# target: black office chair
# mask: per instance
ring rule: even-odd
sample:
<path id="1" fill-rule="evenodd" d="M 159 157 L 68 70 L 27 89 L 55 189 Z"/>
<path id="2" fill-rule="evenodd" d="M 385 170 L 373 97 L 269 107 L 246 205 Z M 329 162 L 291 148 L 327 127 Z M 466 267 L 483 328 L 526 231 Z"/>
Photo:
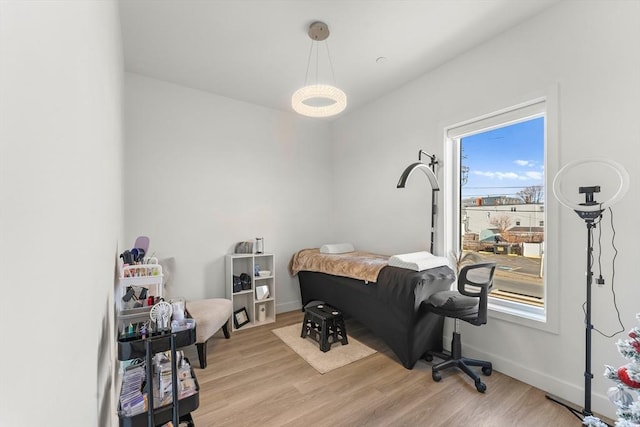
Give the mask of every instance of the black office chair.
<path id="1" fill-rule="evenodd" d="M 480 263 L 464 266 L 459 273 L 457 290 L 436 292 L 426 301 L 421 304 L 421 309 L 455 319 L 455 326 L 451 344 L 451 354 L 428 351 L 425 356 L 426 361 L 432 361 L 435 356 L 445 360 L 432 367 L 432 379 L 437 382 L 441 380 L 440 371 L 452 367 L 458 367 L 473 379 L 477 390 L 483 394 L 486 390 L 486 386 L 475 372 L 471 370 L 468 366 L 478 366 L 482 368 L 482 373 L 488 376 L 492 374 L 492 366 L 490 362 L 467 358 L 462 356 L 461 347 L 461 337 L 459 331 L 459 319 L 478 326 L 487 323 L 487 312 L 488 294 L 492 286 L 496 263 Z"/>

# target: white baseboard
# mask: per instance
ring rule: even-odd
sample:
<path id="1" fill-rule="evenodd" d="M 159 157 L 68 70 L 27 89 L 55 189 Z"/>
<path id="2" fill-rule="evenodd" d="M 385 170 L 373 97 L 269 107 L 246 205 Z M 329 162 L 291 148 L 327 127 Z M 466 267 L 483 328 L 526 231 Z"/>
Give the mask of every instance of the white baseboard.
<path id="1" fill-rule="evenodd" d="M 492 353 L 487 353 L 472 346 L 465 345 L 464 347 L 466 356 L 483 360 L 491 361 L 495 370 L 546 392 L 574 404 L 577 408 L 584 409 L 584 389 L 583 384 L 575 384 L 559 379 L 544 372 L 539 371 Z M 592 392 L 591 401 L 591 411 L 614 420 L 616 419 L 615 406 L 605 395 L 598 393 Z"/>
<path id="2" fill-rule="evenodd" d="M 295 301 L 281 302 L 276 304 L 276 313 L 283 313 L 291 311 L 299 310 L 300 312 L 302 309 L 302 305 L 300 300 L 293 300 Z"/>

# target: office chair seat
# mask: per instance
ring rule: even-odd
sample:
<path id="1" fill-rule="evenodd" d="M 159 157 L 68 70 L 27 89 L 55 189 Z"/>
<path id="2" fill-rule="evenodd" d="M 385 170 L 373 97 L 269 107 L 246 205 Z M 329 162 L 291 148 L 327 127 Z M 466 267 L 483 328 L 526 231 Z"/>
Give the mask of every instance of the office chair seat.
<path id="1" fill-rule="evenodd" d="M 479 303 L 479 299 L 465 296 L 456 291 L 442 291 L 434 294 L 428 299 L 427 303 L 431 305 L 430 311 L 452 318 L 456 318 L 464 320 L 467 319 L 471 323 L 477 316 Z"/>
<path id="2" fill-rule="evenodd" d="M 487 316 L 488 294 L 493 282 L 496 263 L 481 263 L 465 266 L 460 270 L 456 291 L 443 291 L 435 293 L 426 301 L 421 304 L 421 309 L 455 319 L 455 326 L 451 344 L 451 354 L 430 351 L 425 354 L 426 361 L 432 361 L 435 355 L 444 361 L 432 367 L 432 378 L 437 382 L 441 380 L 440 371 L 453 367 L 461 369 L 474 380 L 476 388 L 479 392 L 486 392 L 486 386 L 475 372 L 471 370 L 470 366 L 481 367 L 483 374 L 491 376 L 492 370 L 491 362 L 467 358 L 462 356 L 461 337 L 459 331 L 459 319 L 477 326 L 487 323 Z"/>

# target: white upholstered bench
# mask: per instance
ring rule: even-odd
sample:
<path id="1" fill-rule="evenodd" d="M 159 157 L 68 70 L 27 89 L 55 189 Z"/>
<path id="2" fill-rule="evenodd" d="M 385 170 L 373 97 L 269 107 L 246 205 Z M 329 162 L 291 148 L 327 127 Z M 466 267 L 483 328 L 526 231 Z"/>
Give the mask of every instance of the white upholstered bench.
<path id="1" fill-rule="evenodd" d="M 196 344 L 201 370 L 207 367 L 207 342 L 216 332 L 222 328 L 226 340 L 230 338 L 229 327 L 229 323 L 233 309 L 231 300 L 220 298 L 212 298 L 214 299 L 195 300 L 186 302 L 187 311 L 196 322 Z"/>

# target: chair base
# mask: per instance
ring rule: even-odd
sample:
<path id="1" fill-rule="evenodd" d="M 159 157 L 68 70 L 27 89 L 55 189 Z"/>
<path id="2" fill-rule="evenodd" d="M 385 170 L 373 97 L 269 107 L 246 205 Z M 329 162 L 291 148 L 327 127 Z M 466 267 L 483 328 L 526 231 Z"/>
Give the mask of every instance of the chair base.
<path id="1" fill-rule="evenodd" d="M 441 380 L 441 376 L 440 371 L 453 367 L 457 367 L 473 379 L 477 390 L 483 394 L 486 390 L 486 386 L 481 380 L 478 374 L 471 369 L 470 366 L 481 367 L 483 374 L 489 376 L 492 372 L 492 366 L 491 362 L 462 357 L 461 352 L 461 338 L 459 332 L 454 332 L 451 346 L 452 352 L 450 355 L 443 353 L 430 351 L 425 355 L 425 359 L 429 361 L 433 360 L 433 356 L 443 359 L 444 361 L 432 367 L 432 379 L 437 382 Z"/>

